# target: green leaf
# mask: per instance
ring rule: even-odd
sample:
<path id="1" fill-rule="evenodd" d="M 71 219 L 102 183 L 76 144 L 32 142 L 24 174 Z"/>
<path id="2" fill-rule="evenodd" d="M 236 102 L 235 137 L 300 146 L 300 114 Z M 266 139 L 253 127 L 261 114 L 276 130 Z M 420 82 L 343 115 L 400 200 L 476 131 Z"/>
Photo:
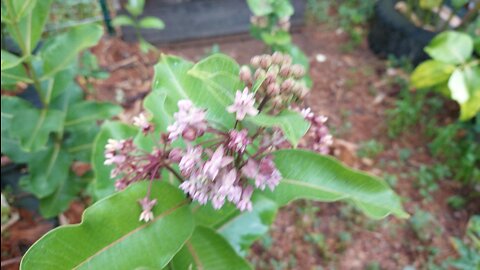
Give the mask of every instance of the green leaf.
<path id="1" fill-rule="evenodd" d="M 69 170 L 72 160 L 70 156 L 62 149 L 60 145 L 56 145 L 45 150 L 33 153 L 29 160 L 28 164 L 29 174 L 21 178 L 21 183 L 23 187 L 40 198 L 44 198 L 52 194 L 59 186 L 63 182 L 67 181 Z"/>
<path id="2" fill-rule="evenodd" d="M 279 18 L 283 18 L 292 16 L 294 12 L 294 9 L 291 3 L 290 4 L 290 0 L 274 0 L 276 1 L 271 1 L 275 13 Z"/>
<path id="3" fill-rule="evenodd" d="M 270 225 L 274 222 L 278 207 L 278 205 L 273 201 L 256 193 L 252 199 L 253 209 L 251 212 L 239 212 L 238 215 L 232 218 L 228 221 L 220 226 L 217 230 L 234 248 L 241 256 L 245 256 L 247 251 L 256 239 L 268 232 Z"/>
<path id="4" fill-rule="evenodd" d="M 12 54 L 7 51 L 3 50 L 1 50 L 1 71 L 15 67 L 23 61 L 23 58 L 17 57 L 16 55 Z"/>
<path id="5" fill-rule="evenodd" d="M 283 46 L 287 45 L 291 43 L 291 35 L 286 31 L 276 31 L 272 33 L 269 32 L 265 32 L 261 33 L 261 37 L 264 43 L 265 43 L 270 46 Z"/>
<path id="6" fill-rule="evenodd" d="M 451 98 L 458 102 L 460 105 L 460 120 L 465 121 L 470 119 L 476 115 L 480 110 L 480 67 L 468 67 L 464 69 L 457 68 L 453 73 L 448 82 L 448 86 L 451 94 Z"/>
<path id="7" fill-rule="evenodd" d="M 247 117 L 246 120 L 251 122 L 259 126 L 264 127 L 276 127 L 281 128 L 285 136 L 290 143 L 295 147 L 297 146 L 301 138 L 305 135 L 311 125 L 298 113 L 294 111 L 286 110 L 279 114 L 274 116 L 261 113 L 253 117 Z"/>
<path id="8" fill-rule="evenodd" d="M 157 205 L 153 208 L 154 220 L 147 223 L 139 221 L 141 209 L 137 201 L 145 196 L 148 186 L 148 182 L 142 182 L 133 185 L 125 190 L 96 203 L 85 211 L 80 224 L 60 227 L 49 232 L 33 245 L 24 256 L 21 263 L 21 270 L 64 269 L 137 269 L 142 268 L 163 269 L 190 236 L 193 230 L 193 220 L 183 193 L 178 189 L 163 182 L 155 182 L 151 191 L 151 197 L 157 199 Z"/>
<path id="9" fill-rule="evenodd" d="M 279 171 L 281 172 L 282 180 L 273 193 L 269 192 L 266 193 L 280 205 L 284 205 L 295 199 L 310 199 L 320 201 L 329 202 L 341 200 L 349 200 L 371 218 L 382 218 L 390 214 L 393 214 L 401 218 L 405 218 L 409 216 L 403 209 L 400 202 L 400 198 L 392 191 L 386 183 L 379 179 L 364 173 L 352 170 L 342 165 L 333 158 L 304 150 L 281 150 L 274 153 L 274 160 Z"/>
<path id="10" fill-rule="evenodd" d="M 453 6 L 455 9 L 459 9 L 461 8 L 469 2 L 469 0 L 452 0 L 451 2 Z"/>
<path id="11" fill-rule="evenodd" d="M 152 121 L 154 124 L 156 129 L 163 131 L 167 130 L 168 123 L 173 122 L 172 117 L 165 109 L 164 105 L 167 96 L 165 92 L 153 91 L 148 94 L 144 100 L 143 107 L 149 112 L 152 117 L 153 115 Z"/>
<path id="12" fill-rule="evenodd" d="M 29 154 L 22 150 L 18 140 L 13 138 L 11 134 L 11 128 L 15 110 L 17 108 L 22 108 L 30 106 L 28 102 L 22 99 L 18 98 L 12 98 L 2 97 L 1 102 L 1 148 L 2 154 L 6 155 L 15 162 L 22 163 L 27 163 L 29 156 Z"/>
<path id="13" fill-rule="evenodd" d="M 105 158 L 104 156 L 105 146 L 109 138 L 116 139 L 123 139 L 135 136 L 138 131 L 138 129 L 128 125 L 117 122 L 111 122 L 107 121 L 102 126 L 93 144 L 92 157 L 92 165 L 95 177 L 95 179 L 92 184 L 93 185 L 94 195 L 95 199 L 100 199 L 112 194 L 114 191 L 114 184 L 115 180 L 110 178 L 110 172 L 112 167 L 104 165 Z"/>
<path id="14" fill-rule="evenodd" d="M 2 96 L 2 115 L 5 114 L 11 116 L 11 128 L 10 133 L 11 137 L 19 140 L 22 148 L 28 152 L 34 152 L 39 150 L 45 146 L 48 140 L 50 133 L 60 131 L 63 124 L 64 113 L 57 110 L 40 110 L 35 108 L 27 102 L 21 102 L 18 97 L 10 97 Z M 18 106 L 8 106 L 4 108 L 3 104 L 7 104 L 8 103 L 15 104 Z"/>
<path id="15" fill-rule="evenodd" d="M 29 55 L 33 50 L 36 46 L 41 37 L 45 24 L 49 16 L 50 8 L 52 0 L 42 0 L 36 2 L 35 6 L 30 11 L 26 12 L 20 21 L 16 25 L 18 28 L 18 32 L 10 23 L 7 26 L 8 31 L 19 46 L 24 54 Z"/>
<path id="16" fill-rule="evenodd" d="M 420 89 L 427 88 L 446 83 L 452 73 L 455 69 L 455 66 L 450 64 L 445 63 L 435 60 L 427 60 L 416 67 L 411 76 L 411 82 L 414 87 Z"/>
<path id="17" fill-rule="evenodd" d="M 127 11 L 131 14 L 136 17 L 142 14 L 143 12 L 145 1 L 143 0 L 128 0 L 128 2 L 125 7 Z"/>
<path id="18" fill-rule="evenodd" d="M 135 21 L 131 18 L 129 16 L 123 15 L 117 15 L 112 21 L 112 25 L 115 26 L 135 26 Z"/>
<path id="19" fill-rule="evenodd" d="M 17 65 L 13 67 L 8 69 L 6 69 L 1 71 L 1 82 L 2 88 L 9 85 L 14 85 L 18 83 L 19 82 L 29 83 L 33 83 L 33 82 L 26 73 L 24 67 L 21 65 Z"/>
<path id="20" fill-rule="evenodd" d="M 273 8 L 270 0 L 247 0 L 247 3 L 250 9 L 255 16 L 265 16 L 273 12 Z"/>
<path id="21" fill-rule="evenodd" d="M 16 20 L 20 19 L 31 11 L 34 7 L 36 3 L 36 0 L 6 0 L 5 2 L 7 7 L 11 7 L 8 5 L 10 4 L 13 9 L 14 16 Z M 11 11 L 9 8 L 8 10 L 9 14 Z"/>
<path id="22" fill-rule="evenodd" d="M 197 226 L 191 238 L 186 242 L 184 247 L 177 253 L 172 262 L 173 269 L 177 269 L 181 270 L 186 269 L 195 269 L 222 270 L 227 269 L 231 270 L 252 269 L 243 258 L 239 257 L 225 239 L 210 228 L 199 226 Z"/>
<path id="23" fill-rule="evenodd" d="M 88 24 L 71 28 L 68 32 L 58 35 L 47 41 L 41 51 L 41 55 L 44 62 L 43 65 L 43 72 L 42 80 L 49 77 L 70 65 L 78 56 L 79 52 L 97 44 L 104 31 L 101 26 L 94 24 Z"/>
<path id="24" fill-rule="evenodd" d="M 147 28 L 158 29 L 160 30 L 165 28 L 165 26 L 164 22 L 160 19 L 155 17 L 149 16 L 142 18 L 139 22 L 139 27 L 142 28 Z"/>
<path id="25" fill-rule="evenodd" d="M 73 104 L 69 109 L 67 114 L 65 123 L 65 127 L 69 127 L 87 124 L 100 120 L 107 119 L 118 114 L 122 111 L 122 107 L 107 102 L 87 101 L 83 101 Z"/>
<path id="26" fill-rule="evenodd" d="M 472 38 L 468 35 L 460 32 L 452 31 L 445 31 L 435 37 L 425 49 L 425 50 L 433 59 L 450 64 L 460 64 L 465 62 L 471 57 L 473 50 L 473 42 Z"/>
<path id="27" fill-rule="evenodd" d="M 161 60 L 155 67 L 155 73 L 153 85 L 153 90 L 166 95 L 164 104 L 159 104 L 168 115 L 172 115 L 178 111 L 177 102 L 182 99 L 190 99 L 197 107 L 207 109 L 207 119 L 223 128 L 233 127 L 235 120 L 234 115 L 227 113 L 226 107 L 233 104 L 235 90 L 240 88 L 240 82 L 238 76 L 239 67 L 232 58 L 222 55 L 216 54 L 201 61 L 194 66 L 192 63 L 175 56 L 162 56 Z M 166 122 L 172 119 L 165 119 Z"/>
<path id="28" fill-rule="evenodd" d="M 442 2 L 442 0 L 420 0 L 419 2 L 420 6 L 422 9 L 426 9 L 430 10 L 439 6 Z"/>
<path id="29" fill-rule="evenodd" d="M 76 176 L 71 170 L 67 178 L 63 179 L 62 180 L 54 192 L 50 195 L 41 199 L 40 200 L 40 212 L 44 218 L 49 218 L 54 217 L 68 209 L 71 201 L 75 199 L 85 185 L 80 177 Z"/>

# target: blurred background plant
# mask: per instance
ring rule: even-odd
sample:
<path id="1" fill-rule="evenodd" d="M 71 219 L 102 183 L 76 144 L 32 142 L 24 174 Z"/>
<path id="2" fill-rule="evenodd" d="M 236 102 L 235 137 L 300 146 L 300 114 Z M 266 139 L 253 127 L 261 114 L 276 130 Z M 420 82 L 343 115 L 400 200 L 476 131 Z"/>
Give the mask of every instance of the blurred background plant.
<path id="1" fill-rule="evenodd" d="M 126 26 L 135 28 L 135 33 L 139 43 L 139 46 L 142 52 L 147 53 L 151 50 L 156 51 L 156 47 L 151 44 L 144 39 L 141 34 L 140 29 L 154 29 L 161 30 L 165 28 L 164 22 L 160 19 L 156 17 L 150 16 L 141 17 L 144 10 L 145 0 L 129 0 L 125 5 L 125 9 L 128 14 L 116 16 L 111 23 L 115 26 Z"/>

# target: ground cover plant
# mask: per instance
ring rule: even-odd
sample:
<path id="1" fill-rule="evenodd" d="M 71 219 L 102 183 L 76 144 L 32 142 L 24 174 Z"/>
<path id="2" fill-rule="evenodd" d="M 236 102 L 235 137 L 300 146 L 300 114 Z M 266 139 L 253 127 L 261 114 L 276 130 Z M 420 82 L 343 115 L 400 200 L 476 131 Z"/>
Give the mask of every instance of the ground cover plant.
<path id="1" fill-rule="evenodd" d="M 13 88 L 20 83 L 28 85 L 34 93 L 29 101 L 16 96 L 2 95 L 2 152 L 15 162 L 28 164 L 28 174 L 21 178 L 20 185 L 40 199 L 40 211 L 46 217 L 52 217 L 64 211 L 80 191 L 84 189 L 92 177 L 88 170 L 74 170 L 83 164 L 89 166 L 92 143 L 99 129 L 95 121 L 109 118 L 119 112 L 120 108 L 109 103 L 84 100 L 82 92 L 74 81 L 77 65 L 77 57 L 80 52 L 96 44 L 103 33 L 100 26 L 92 24 L 74 27 L 65 32 L 41 41 L 41 37 L 47 19 L 51 1 L 2 1 L 2 21 L 5 25 L 9 35 L 20 49 L 21 54 L 17 55 L 2 49 L 1 71 L 2 89 Z"/>

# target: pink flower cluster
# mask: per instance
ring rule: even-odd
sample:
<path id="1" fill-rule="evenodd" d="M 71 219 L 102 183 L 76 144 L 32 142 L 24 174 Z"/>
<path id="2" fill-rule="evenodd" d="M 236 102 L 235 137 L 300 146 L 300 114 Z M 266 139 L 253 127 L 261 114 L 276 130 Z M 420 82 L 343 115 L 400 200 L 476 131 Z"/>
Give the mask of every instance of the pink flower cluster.
<path id="1" fill-rule="evenodd" d="M 111 177 L 116 179 L 115 187 L 120 191 L 132 183 L 145 180 L 153 181 L 160 178 L 163 170 L 167 170 L 179 180 L 179 187 L 193 200 L 202 205 L 210 202 L 215 209 L 219 209 L 227 202 L 234 204 L 241 211 L 252 210 L 251 198 L 255 189 L 263 190 L 267 188 L 273 191 L 283 177 L 274 162 L 272 151 L 290 146 L 279 128 L 252 128 L 250 124 L 246 125 L 242 121 L 261 113 L 277 115 L 281 109 L 290 108 L 291 103 L 300 102 L 308 90 L 301 81 L 305 71 L 301 66 L 291 64 L 291 57 L 277 53 L 258 56 L 252 59 L 252 64 L 256 70 L 253 78 L 249 68 L 242 67 L 239 75 L 247 87 L 237 91 L 233 104 L 225 108 L 226 112 L 234 114 L 236 119 L 235 126 L 228 130 L 219 129 L 207 121 L 207 110 L 195 107 L 191 100 L 181 100 L 177 102 L 178 110 L 173 116 L 174 121 L 158 139 L 155 139 L 154 126 L 145 115 L 141 114 L 133 119 L 134 125 L 138 127 L 144 136 L 150 135 L 156 147 L 149 152 L 140 149 L 135 146 L 132 139 L 122 140 L 109 139 L 105 147 L 105 165 L 113 166 Z M 304 110 L 296 109 L 312 124 L 309 134 L 312 139 L 310 144 L 305 146 L 325 154 L 329 152 L 332 138 L 325 124 L 327 118 L 320 116 L 315 116 L 309 108 Z M 150 188 L 146 196 L 138 202 L 142 209 L 139 219 L 146 222 L 155 219 L 152 209 L 157 204 L 157 199 L 150 199 Z M 179 139 L 183 140 L 184 148 L 173 147 L 172 143 Z M 255 92 L 249 90 L 254 86 L 259 86 Z"/>

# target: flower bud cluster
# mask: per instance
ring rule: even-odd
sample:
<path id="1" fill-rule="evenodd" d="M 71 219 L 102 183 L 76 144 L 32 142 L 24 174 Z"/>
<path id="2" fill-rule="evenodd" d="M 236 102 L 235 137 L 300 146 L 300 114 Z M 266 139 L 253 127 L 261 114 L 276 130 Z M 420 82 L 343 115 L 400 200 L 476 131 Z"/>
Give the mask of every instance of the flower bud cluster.
<path id="1" fill-rule="evenodd" d="M 272 26 L 271 31 L 279 31 L 277 30 L 289 31 L 291 25 L 290 21 L 290 17 L 285 17 L 279 18 L 275 16 L 251 16 L 250 21 L 252 25 L 259 28 L 264 29 L 269 28 L 267 27 Z"/>
<path id="2" fill-rule="evenodd" d="M 303 66 L 298 64 L 292 64 L 292 58 L 288 55 L 283 54 L 279 52 L 276 52 L 271 55 L 264 54 L 264 55 L 255 56 L 251 59 L 250 63 L 253 68 L 253 73 L 248 66 L 241 66 L 239 77 L 247 86 L 252 87 L 260 84 L 255 94 L 255 98 L 258 103 L 267 103 L 263 105 L 279 111 L 287 107 L 290 103 L 303 100 L 310 91 L 302 79 L 305 75 L 305 70 Z"/>
<path id="3" fill-rule="evenodd" d="M 309 149 L 313 150 L 322 154 L 330 154 L 330 149 L 333 143 L 333 137 L 330 132 L 326 124 L 328 118 L 323 115 L 316 115 L 312 112 L 311 108 L 303 108 L 300 112 L 311 124 L 310 128 L 306 136 L 307 138 L 306 142 L 302 143 L 300 147 Z"/>

